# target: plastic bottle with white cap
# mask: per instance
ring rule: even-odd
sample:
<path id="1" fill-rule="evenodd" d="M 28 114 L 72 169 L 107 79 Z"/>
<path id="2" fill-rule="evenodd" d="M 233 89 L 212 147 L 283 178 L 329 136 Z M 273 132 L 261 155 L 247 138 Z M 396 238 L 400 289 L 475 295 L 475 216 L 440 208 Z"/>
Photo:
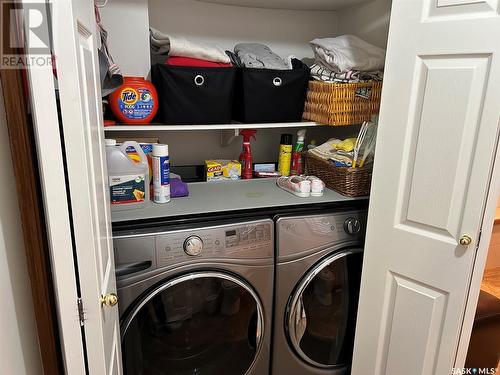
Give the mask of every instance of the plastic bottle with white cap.
<path id="1" fill-rule="evenodd" d="M 153 144 L 152 160 L 153 178 L 153 186 L 154 194 L 153 201 L 156 203 L 166 203 L 170 202 L 170 163 L 169 158 L 168 145 L 164 144 Z"/>
<path id="2" fill-rule="evenodd" d="M 112 210 L 120 210 L 136 208 L 142 208 L 149 200 L 149 168 L 147 158 L 139 144 L 134 141 L 128 141 L 118 146 L 115 139 L 105 139 L 106 153 L 110 191 L 110 201 Z M 134 148 L 139 157 L 139 161 L 135 162 L 128 157 L 127 152 L 128 147 Z"/>

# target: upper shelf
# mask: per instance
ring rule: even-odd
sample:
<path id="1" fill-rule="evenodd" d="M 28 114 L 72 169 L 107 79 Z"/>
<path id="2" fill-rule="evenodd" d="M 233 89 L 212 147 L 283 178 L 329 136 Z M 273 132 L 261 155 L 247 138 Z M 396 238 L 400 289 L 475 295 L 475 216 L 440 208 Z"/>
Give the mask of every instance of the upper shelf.
<path id="1" fill-rule="evenodd" d="M 332 11 L 362 3 L 370 1 L 371 0 L 306 0 L 308 1 L 300 0 L 197 0 L 201 2 L 212 3 L 237 6 L 257 8 L 276 9 L 301 10 L 311 10 Z"/>
<path id="2" fill-rule="evenodd" d="M 167 125 L 159 124 L 137 125 L 116 125 L 108 126 L 103 129 L 106 131 L 177 131 L 214 130 L 225 129 L 229 130 L 236 129 L 254 129 L 277 128 L 311 127 L 320 126 L 324 126 L 323 124 L 307 121 L 303 121 L 299 122 L 277 123 L 241 123 L 219 124 L 184 125 Z"/>

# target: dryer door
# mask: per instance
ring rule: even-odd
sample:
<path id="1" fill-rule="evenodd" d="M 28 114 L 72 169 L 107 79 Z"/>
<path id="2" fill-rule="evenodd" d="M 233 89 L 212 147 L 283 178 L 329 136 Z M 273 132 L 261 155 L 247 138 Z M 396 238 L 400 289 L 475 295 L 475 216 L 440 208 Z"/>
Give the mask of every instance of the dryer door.
<path id="1" fill-rule="evenodd" d="M 330 255 L 316 263 L 301 280 L 298 284 L 289 300 L 286 311 L 285 324 L 287 331 L 289 343 L 300 358 L 311 365 L 322 368 L 336 368 L 343 367 L 349 364 L 352 356 L 362 263 L 362 249 L 347 249 Z"/>
<path id="2" fill-rule="evenodd" d="M 189 273 L 170 280 L 156 287 L 139 300 L 129 311 L 122 322 L 122 344 L 124 371 L 128 375 L 145 374 L 190 374 L 217 375 L 223 374 L 241 375 L 246 374 L 253 364 L 259 353 L 261 340 L 263 333 L 263 307 L 257 295 L 247 283 L 232 275 L 221 272 L 209 271 Z"/>

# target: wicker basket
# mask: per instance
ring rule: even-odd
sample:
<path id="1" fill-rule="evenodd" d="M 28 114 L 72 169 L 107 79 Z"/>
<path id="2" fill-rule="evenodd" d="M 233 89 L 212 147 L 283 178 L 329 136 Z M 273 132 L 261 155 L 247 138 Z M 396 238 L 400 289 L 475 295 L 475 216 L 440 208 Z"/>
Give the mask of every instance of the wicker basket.
<path id="1" fill-rule="evenodd" d="M 329 83 L 310 80 L 306 100 L 304 108 L 303 119 L 336 126 L 358 124 L 370 120 L 372 115 L 378 112 L 380 104 L 382 82 L 378 81 L 374 81 L 355 83 Z M 355 94 L 367 94 L 367 98 Z"/>
<path id="2" fill-rule="evenodd" d="M 305 170 L 306 174 L 315 176 L 323 180 L 326 186 L 346 196 L 352 197 L 363 196 L 368 196 L 370 192 L 372 172 L 371 166 L 367 167 L 359 168 L 337 167 L 328 161 L 324 160 L 313 155 L 305 151 L 304 155 L 305 163 Z"/>

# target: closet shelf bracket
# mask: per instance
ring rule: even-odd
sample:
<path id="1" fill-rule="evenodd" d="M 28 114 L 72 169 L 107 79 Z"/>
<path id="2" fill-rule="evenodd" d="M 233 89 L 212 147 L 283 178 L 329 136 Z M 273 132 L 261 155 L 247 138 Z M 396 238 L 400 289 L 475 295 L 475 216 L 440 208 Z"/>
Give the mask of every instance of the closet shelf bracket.
<path id="1" fill-rule="evenodd" d="M 221 129 L 220 132 L 220 145 L 224 147 L 226 147 L 230 145 L 239 135 L 240 130 L 238 129 Z"/>

